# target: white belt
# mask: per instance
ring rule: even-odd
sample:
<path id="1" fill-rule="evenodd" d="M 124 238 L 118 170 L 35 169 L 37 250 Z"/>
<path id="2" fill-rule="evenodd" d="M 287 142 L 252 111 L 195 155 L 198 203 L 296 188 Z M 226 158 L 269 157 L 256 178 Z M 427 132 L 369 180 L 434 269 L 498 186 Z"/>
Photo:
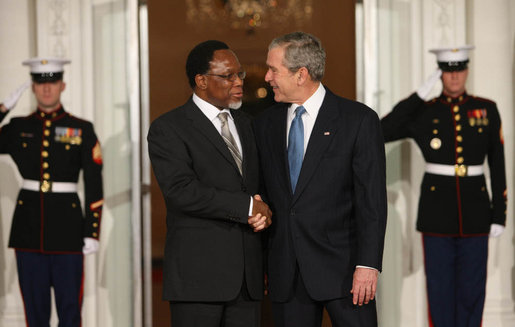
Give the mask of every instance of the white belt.
<path id="1" fill-rule="evenodd" d="M 430 163 L 426 163 L 425 172 L 438 175 L 453 176 L 465 177 L 466 176 L 478 176 L 484 174 L 483 165 L 458 165 L 460 164 L 453 165 L 449 165 Z"/>
<path id="2" fill-rule="evenodd" d="M 22 189 L 34 191 L 40 191 L 45 193 L 49 192 L 60 193 L 77 193 L 77 183 L 67 182 L 59 182 L 45 181 L 47 180 L 41 182 L 36 180 L 31 180 L 23 179 Z"/>

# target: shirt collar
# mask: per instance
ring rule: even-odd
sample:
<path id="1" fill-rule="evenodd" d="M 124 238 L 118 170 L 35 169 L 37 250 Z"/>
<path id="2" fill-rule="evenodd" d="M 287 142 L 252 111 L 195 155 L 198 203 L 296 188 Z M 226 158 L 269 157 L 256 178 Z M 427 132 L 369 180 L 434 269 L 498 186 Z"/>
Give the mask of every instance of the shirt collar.
<path id="1" fill-rule="evenodd" d="M 232 120 L 233 119 L 231 114 L 229 110 L 227 109 L 220 110 L 216 107 L 208 102 L 202 99 L 194 93 L 193 94 L 192 99 L 193 101 L 199 108 L 210 121 L 215 121 L 213 120 L 218 119 L 218 114 L 221 112 L 225 112 L 229 113 L 228 117 Z"/>
<path id="2" fill-rule="evenodd" d="M 324 99 L 326 92 L 325 88 L 323 86 L 321 82 L 316 90 L 313 95 L 306 100 L 302 105 L 306 110 L 306 111 L 309 116 L 316 117 L 319 111 Z M 292 104 L 289 108 L 289 114 L 294 115 L 295 110 L 300 105 L 296 104 Z"/>

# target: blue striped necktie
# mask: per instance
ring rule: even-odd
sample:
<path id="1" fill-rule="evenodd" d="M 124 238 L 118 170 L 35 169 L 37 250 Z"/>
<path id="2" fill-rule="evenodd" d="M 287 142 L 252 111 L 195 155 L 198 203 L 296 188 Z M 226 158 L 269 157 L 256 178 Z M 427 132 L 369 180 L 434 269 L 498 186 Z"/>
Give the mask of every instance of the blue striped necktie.
<path id="1" fill-rule="evenodd" d="M 290 177 L 292 192 L 295 192 L 295 190 L 298 179 L 302 165 L 303 158 L 304 152 L 304 129 L 303 122 L 301 116 L 307 110 L 302 106 L 297 107 L 295 112 L 295 116 L 291 124 L 289 132 L 288 145 L 288 157 L 290 173 Z"/>

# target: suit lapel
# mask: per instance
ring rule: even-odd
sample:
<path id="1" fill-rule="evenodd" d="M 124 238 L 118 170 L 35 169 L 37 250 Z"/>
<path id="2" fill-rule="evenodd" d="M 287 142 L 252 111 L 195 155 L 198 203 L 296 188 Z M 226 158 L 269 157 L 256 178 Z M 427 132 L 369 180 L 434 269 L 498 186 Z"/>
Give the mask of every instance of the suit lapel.
<path id="1" fill-rule="evenodd" d="M 339 126 L 337 119 L 339 115 L 336 99 L 327 88 L 327 92 L 317 117 L 314 127 L 310 136 L 308 146 L 304 158 L 293 200 L 294 203 L 306 187 L 310 179 L 317 167 L 325 151 L 332 140 Z"/>
<path id="2" fill-rule="evenodd" d="M 229 162 L 237 170 L 239 170 L 227 146 L 223 140 L 221 136 L 211 122 L 194 103 L 190 97 L 188 104 L 187 116 L 192 122 L 193 127 L 197 129 L 199 133 L 203 134 L 213 145 Z"/>
<path id="3" fill-rule="evenodd" d="M 235 110 L 231 110 L 231 114 L 234 120 L 235 125 L 239 136 L 242 150 L 242 159 L 243 157 L 242 166 L 242 170 L 243 178 L 245 181 L 248 168 L 250 155 L 248 146 L 253 140 L 253 136 L 251 132 L 251 127 L 243 123 L 241 116 L 239 112 Z"/>
<path id="4" fill-rule="evenodd" d="M 278 176 L 285 176 L 282 180 L 283 186 L 290 196 L 292 195 L 287 153 L 286 132 L 287 120 L 288 104 L 282 104 L 276 109 L 271 109 L 279 111 L 278 113 L 270 116 L 269 132 L 267 133 L 269 145 L 272 150 L 271 157 L 277 159 L 276 167 L 279 171 Z M 270 161 L 270 158 L 266 159 Z"/>

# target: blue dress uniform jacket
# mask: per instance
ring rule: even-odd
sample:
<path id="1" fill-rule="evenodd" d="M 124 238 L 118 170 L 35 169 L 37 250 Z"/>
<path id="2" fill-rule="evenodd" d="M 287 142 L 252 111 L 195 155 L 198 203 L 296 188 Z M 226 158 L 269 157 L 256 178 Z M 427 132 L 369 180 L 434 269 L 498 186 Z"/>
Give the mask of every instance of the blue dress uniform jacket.
<path id="1" fill-rule="evenodd" d="M 445 176 L 426 172 L 423 178 L 418 211 L 417 229 L 427 234 L 451 236 L 480 235 L 488 235 L 491 223 L 504 225 L 506 218 L 506 189 L 503 141 L 500 117 L 495 103 L 489 100 L 465 94 L 456 98 L 447 97 L 443 94 L 426 103 L 415 94 L 398 103 L 390 113 L 381 120 L 385 141 L 392 141 L 408 137 L 414 139 L 421 150 L 426 162 L 454 166 L 456 171 L 455 176 Z M 492 196 L 489 196 L 484 175 L 467 176 L 466 172 L 467 166 L 482 164 L 487 156 L 490 173 Z"/>
<path id="2" fill-rule="evenodd" d="M 72 116 L 61 108 L 54 112 L 47 114 L 39 110 L 28 116 L 14 118 L 0 130 L 0 153 L 9 154 L 15 162 L 22 177 L 26 180 L 39 181 L 40 191 L 20 189 L 12 223 L 9 246 L 13 248 L 44 253 L 82 253 L 83 237 L 98 238 L 103 200 L 102 179 L 102 159 L 100 146 L 91 123 Z M 52 183 L 60 182 L 77 183 L 81 168 L 83 172 L 85 189 L 85 209 L 83 214 L 77 192 L 52 192 Z M 0 122 L 6 115 L 5 113 L 0 115 Z"/>

